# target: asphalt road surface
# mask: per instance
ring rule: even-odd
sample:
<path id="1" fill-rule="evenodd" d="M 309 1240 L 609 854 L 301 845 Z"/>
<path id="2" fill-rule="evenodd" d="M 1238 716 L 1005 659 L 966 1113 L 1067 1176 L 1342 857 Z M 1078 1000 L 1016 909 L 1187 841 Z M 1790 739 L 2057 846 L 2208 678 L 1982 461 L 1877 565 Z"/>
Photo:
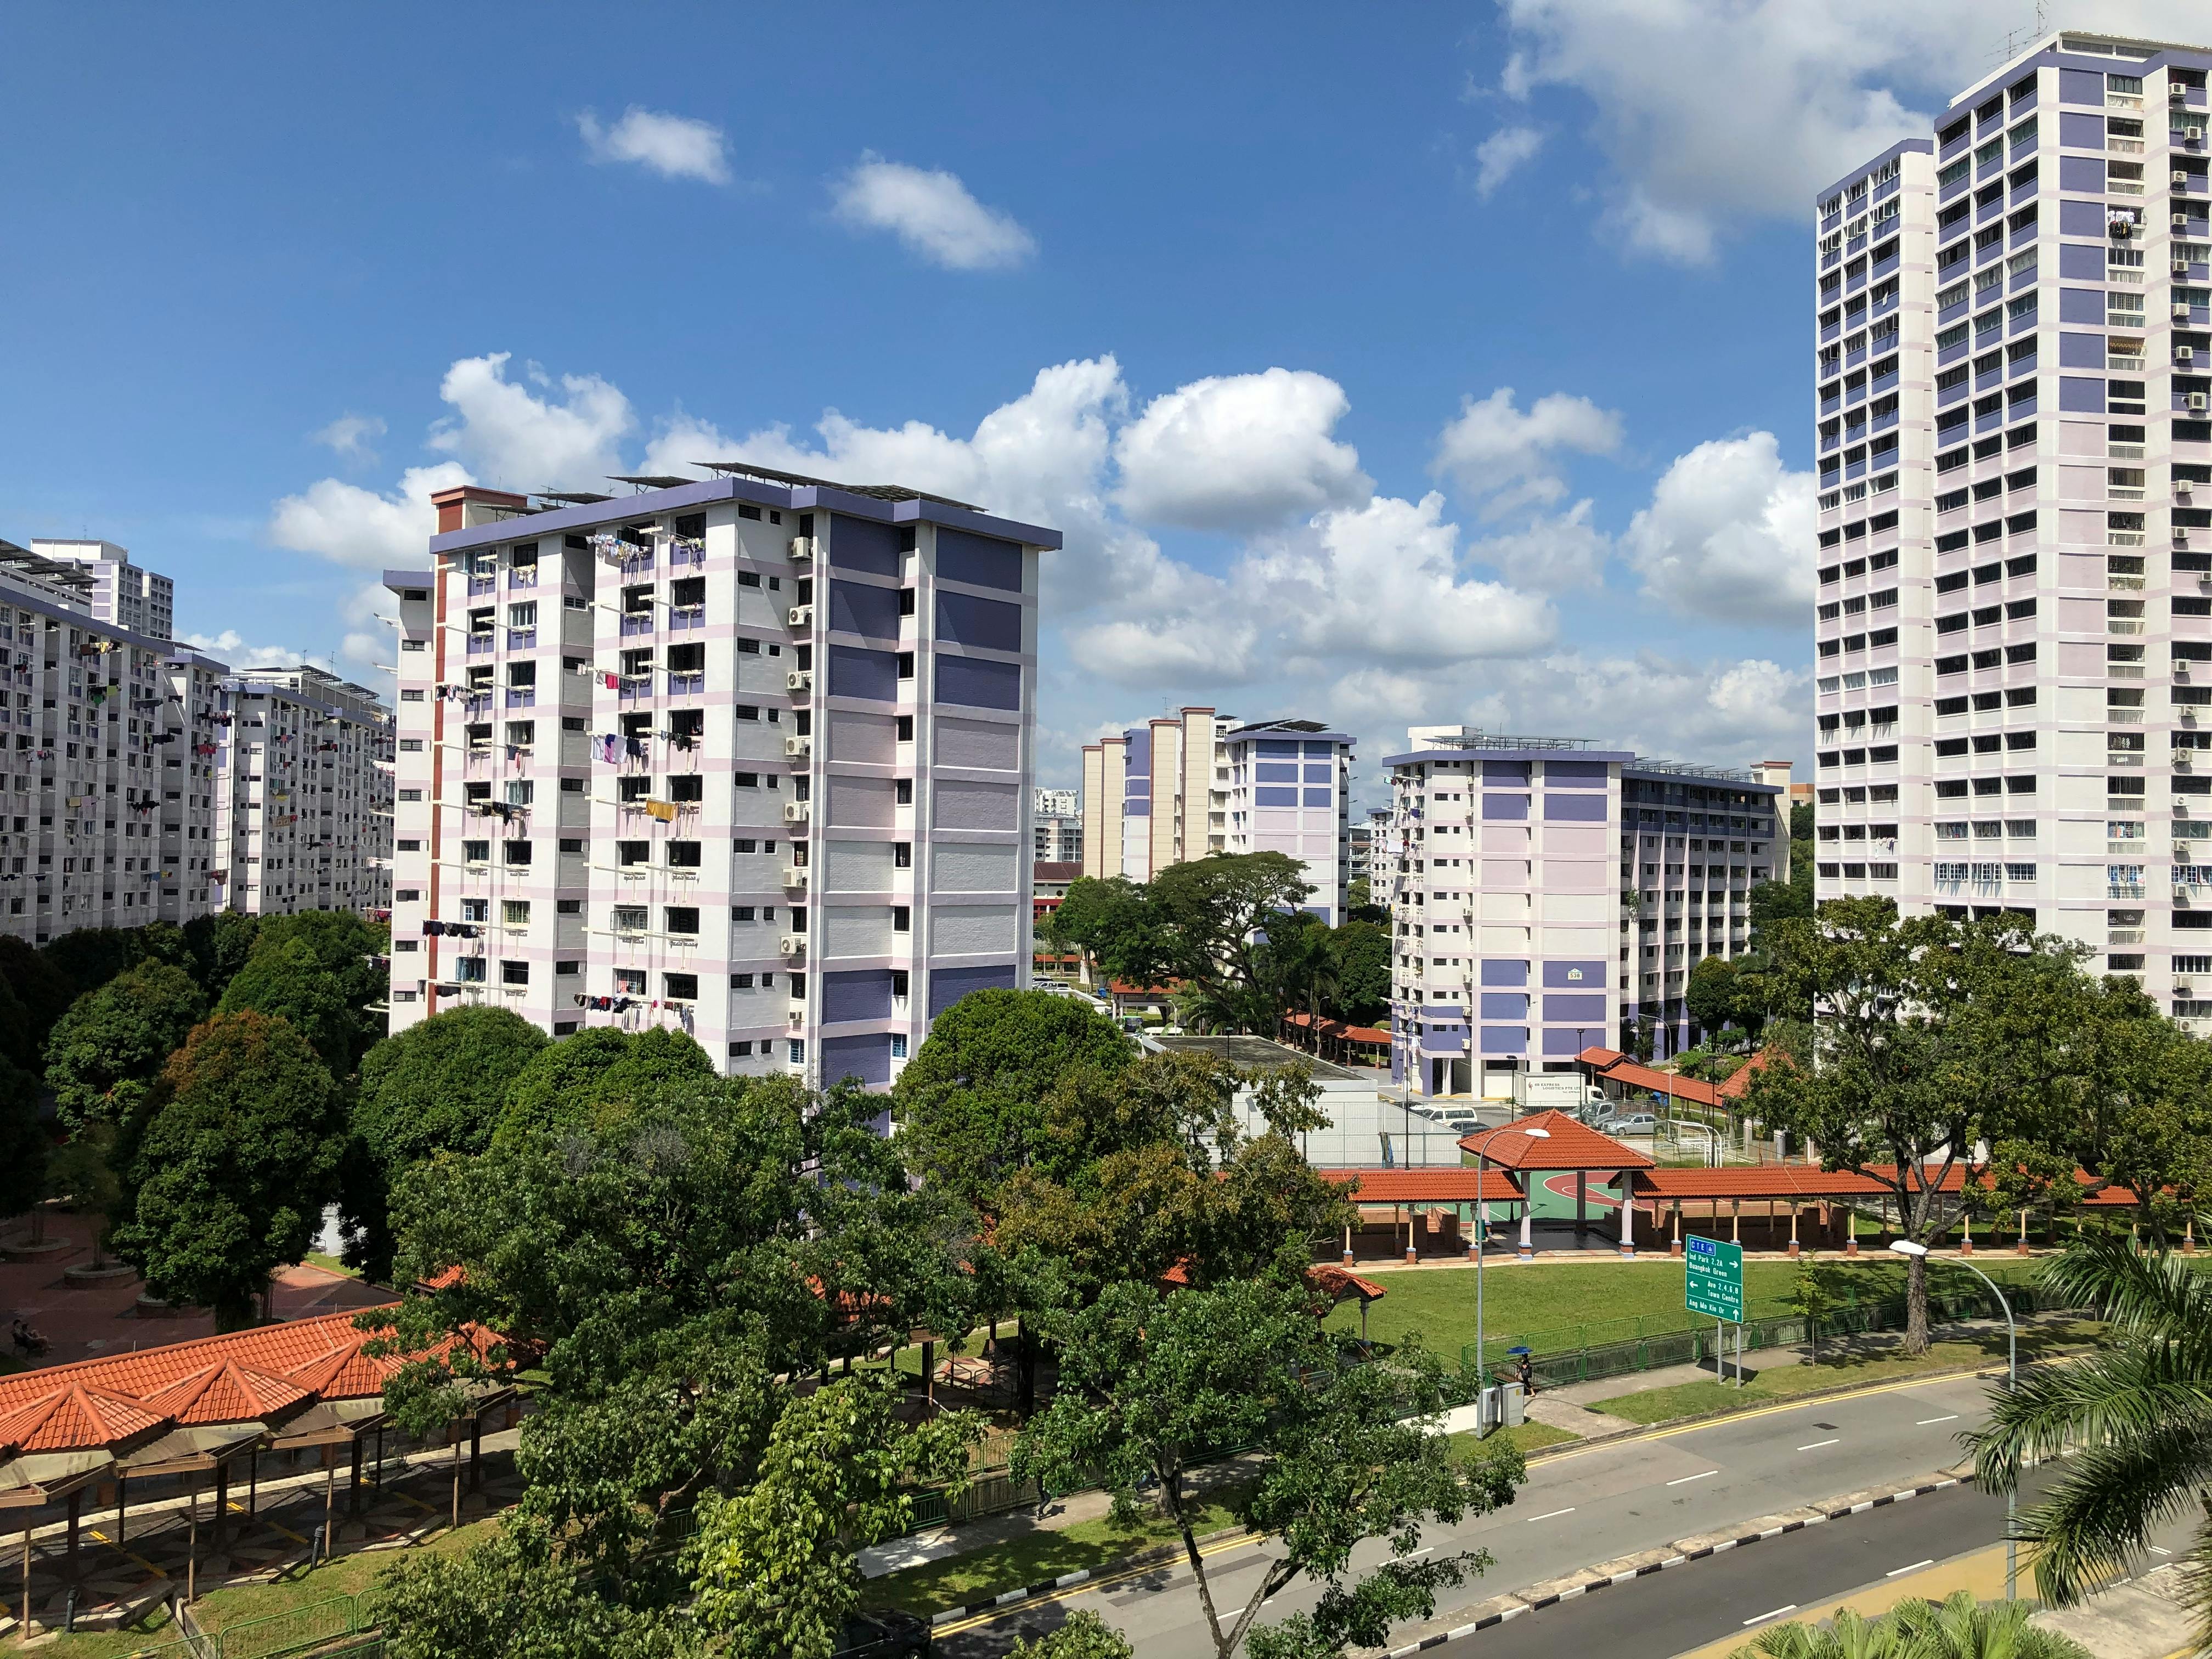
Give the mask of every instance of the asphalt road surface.
<path id="1" fill-rule="evenodd" d="M 1589 1565 L 1847 1492 L 1902 1486 L 1960 1460 L 1958 1436 L 1981 1420 L 1984 1384 L 1975 1377 L 1954 1377 L 1876 1388 L 1852 1395 L 1755 1410 L 1718 1423 L 1648 1433 L 1537 1462 L 1513 1506 L 1455 1528 L 1431 1528 L 1424 1541 L 1437 1551 L 1486 1549 L 1496 1559 L 1482 1579 L 1446 1596 L 1440 1613 Z M 1851 1589 L 1905 1564 L 1945 1558 L 2000 1536 L 2002 1503 L 1966 1490 L 1949 1489 L 1669 1571 L 1534 1613 L 1450 1646 L 1505 1653 L 1589 1653 L 1593 1632 L 1636 1632 L 1627 1652 L 1662 1656 L 1730 1632 L 1747 1617 Z M 950 1659 L 994 1659 L 1019 1638 L 1054 1628 L 1067 1608 L 1090 1608 L 1125 1631 L 1145 1659 L 1210 1659 L 1213 1650 L 1188 1566 L 1073 1590 L 941 1632 L 936 1645 Z M 1239 1544 L 1207 1561 L 1218 1606 L 1240 1605 L 1257 1583 L 1261 1552 Z M 1281 1616 L 1311 1602 L 1310 1589 L 1296 1583 L 1270 1603 L 1266 1617 Z M 1357 1559 L 1363 1567 L 1385 1557 L 1379 1545 Z"/>

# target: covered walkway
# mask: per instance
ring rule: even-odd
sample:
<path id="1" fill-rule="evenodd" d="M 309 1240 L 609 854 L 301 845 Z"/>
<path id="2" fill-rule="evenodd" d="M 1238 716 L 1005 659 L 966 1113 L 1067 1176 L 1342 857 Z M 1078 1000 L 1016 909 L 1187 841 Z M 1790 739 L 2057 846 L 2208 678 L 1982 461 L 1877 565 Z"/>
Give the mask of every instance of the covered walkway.
<path id="1" fill-rule="evenodd" d="M 1653 1168 L 1654 1159 L 1559 1111 L 1544 1111 L 1462 1137 L 1458 1145 L 1478 1164 L 1510 1172 L 1525 1185 L 1550 1172 L 1567 1172 L 1575 1175 L 1576 1218 L 1573 1225 L 1577 1238 L 1589 1232 L 1587 1178 L 1595 1171 L 1614 1183 L 1625 1199 L 1631 1174 Z M 1517 1251 L 1525 1258 L 1535 1253 L 1530 1205 L 1522 1206 Z M 1616 1236 L 1621 1254 L 1633 1255 L 1636 1239 L 1626 1224 L 1616 1224 Z M 1623 1203 L 1620 1212 L 1626 1216 L 1633 1207 Z"/>
<path id="2" fill-rule="evenodd" d="M 1398 1255 L 1402 1237 L 1402 1261 L 1418 1262 L 1425 1243 L 1431 1254 L 1474 1255 L 1478 1211 L 1489 1205 L 1524 1203 L 1523 1186 L 1508 1172 L 1462 1165 L 1411 1169 L 1320 1169 L 1315 1172 L 1334 1184 L 1352 1188 L 1359 1224 L 1345 1228 L 1341 1260 L 1347 1268 L 1362 1255 L 1370 1260 Z"/>

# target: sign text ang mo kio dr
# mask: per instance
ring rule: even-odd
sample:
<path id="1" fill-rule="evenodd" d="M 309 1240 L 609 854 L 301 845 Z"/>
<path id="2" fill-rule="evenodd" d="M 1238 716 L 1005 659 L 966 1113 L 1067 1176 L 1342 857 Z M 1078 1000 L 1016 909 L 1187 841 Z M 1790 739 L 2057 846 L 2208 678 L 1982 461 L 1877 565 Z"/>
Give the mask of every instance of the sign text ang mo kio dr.
<path id="1" fill-rule="evenodd" d="M 1743 1318 L 1743 1251 L 1740 1244 L 1692 1236 L 1686 1241 L 1686 1301 L 1687 1311 L 1728 1322 L 1741 1323 Z"/>

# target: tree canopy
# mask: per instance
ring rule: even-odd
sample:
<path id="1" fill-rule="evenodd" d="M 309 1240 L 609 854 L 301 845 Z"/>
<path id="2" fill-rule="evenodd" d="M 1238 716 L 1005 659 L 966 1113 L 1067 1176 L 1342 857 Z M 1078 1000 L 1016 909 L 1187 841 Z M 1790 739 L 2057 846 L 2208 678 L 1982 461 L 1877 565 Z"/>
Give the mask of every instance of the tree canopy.
<path id="1" fill-rule="evenodd" d="M 94 1121 L 120 1124 L 131 1119 L 170 1057 L 208 1012 L 206 997 L 191 975 L 179 967 L 149 960 L 80 996 L 54 1027 L 47 1041 L 46 1076 L 63 1127 L 74 1130 Z"/>
<path id="2" fill-rule="evenodd" d="M 335 1076 L 351 1073 L 362 1024 L 338 976 L 324 966 L 306 939 L 264 934 L 261 942 L 222 994 L 217 1012 L 228 1014 L 252 1010 L 284 1019 L 309 1043 Z"/>
<path id="3" fill-rule="evenodd" d="M 276 1267 L 301 1260 L 313 1241 L 323 1204 L 333 1194 L 346 1129 L 340 1091 L 305 1037 L 283 1019 L 249 1011 L 216 1016 L 196 1029 L 163 1070 L 160 1085 L 129 1130 L 125 1160 L 128 1215 L 113 1233 L 117 1254 L 139 1269 L 155 1293 L 211 1307 L 222 1330 L 249 1322 L 253 1302 Z"/>
<path id="4" fill-rule="evenodd" d="M 720 1080 L 710 1059 L 689 1034 L 666 1028 L 653 1028 L 638 1034 L 597 1026 L 540 1048 L 514 1075 L 493 1138 L 505 1144 L 537 1131 L 580 1128 L 608 1107 L 659 1099 L 673 1091 L 710 1087 Z"/>
<path id="5" fill-rule="evenodd" d="M 39 1097 L 35 1078 L 0 1056 L 0 1216 L 12 1216 L 27 1210 L 47 1195 L 48 1163 L 52 1144 L 39 1118 Z"/>

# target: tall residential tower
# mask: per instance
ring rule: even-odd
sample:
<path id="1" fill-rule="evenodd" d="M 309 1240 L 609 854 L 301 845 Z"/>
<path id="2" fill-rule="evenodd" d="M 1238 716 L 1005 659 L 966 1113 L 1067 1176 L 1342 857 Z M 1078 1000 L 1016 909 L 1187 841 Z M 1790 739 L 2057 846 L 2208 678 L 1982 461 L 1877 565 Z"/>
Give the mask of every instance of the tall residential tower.
<path id="1" fill-rule="evenodd" d="M 1820 193 L 1815 205 L 1818 893 L 1892 895 L 1906 913 L 2019 914 L 2093 948 L 2094 969 L 2138 974 L 2183 1017 L 2212 1013 L 2191 984 L 2212 976 L 2212 233 L 2207 227 L 2207 49 L 2067 33 L 2051 35 L 1954 98 L 1928 137 L 1903 141 Z"/>

